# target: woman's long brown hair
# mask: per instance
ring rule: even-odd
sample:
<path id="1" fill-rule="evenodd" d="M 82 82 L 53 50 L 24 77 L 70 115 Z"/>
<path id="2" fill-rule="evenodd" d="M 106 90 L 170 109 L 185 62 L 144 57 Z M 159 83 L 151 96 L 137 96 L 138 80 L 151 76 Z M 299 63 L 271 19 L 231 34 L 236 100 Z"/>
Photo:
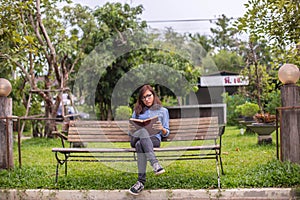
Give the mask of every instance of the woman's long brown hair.
<path id="1" fill-rule="evenodd" d="M 148 90 L 152 93 L 154 98 L 153 103 L 150 109 L 159 109 L 162 105 L 161 101 L 160 100 L 154 90 L 150 85 L 144 85 L 139 89 L 139 93 L 138 98 L 135 105 L 134 109 L 137 119 L 139 115 L 144 113 L 147 107 L 143 102 L 142 100 L 143 96 L 144 93 Z"/>

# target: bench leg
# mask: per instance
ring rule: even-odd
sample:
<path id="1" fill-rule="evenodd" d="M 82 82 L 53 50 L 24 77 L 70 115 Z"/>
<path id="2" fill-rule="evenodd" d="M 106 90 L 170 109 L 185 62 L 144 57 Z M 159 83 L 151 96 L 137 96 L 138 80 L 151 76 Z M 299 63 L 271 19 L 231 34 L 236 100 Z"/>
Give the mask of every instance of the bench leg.
<path id="1" fill-rule="evenodd" d="M 56 172 L 55 183 L 59 182 L 58 181 L 59 171 L 59 166 L 65 164 L 65 176 L 67 176 L 67 162 L 63 163 L 58 162 L 56 168 Z"/>
<path id="2" fill-rule="evenodd" d="M 223 164 L 222 160 L 221 155 L 219 155 L 220 163 L 222 175 L 225 175 L 223 168 Z"/>
<path id="3" fill-rule="evenodd" d="M 58 152 L 55 152 L 55 156 L 57 161 L 56 172 L 55 182 L 57 183 L 58 182 L 59 168 L 60 165 L 65 165 L 65 177 L 67 174 L 67 163 L 69 156 L 66 154 L 64 154 L 65 159 L 63 160 L 58 157 Z"/>
<path id="4" fill-rule="evenodd" d="M 59 170 L 58 172 L 59 164 L 58 162 L 56 168 L 56 172 L 55 183 L 59 182 L 58 181 L 58 176 Z"/>
<path id="5" fill-rule="evenodd" d="M 218 179 L 218 189 L 221 189 L 221 183 L 220 172 L 219 167 L 218 156 L 219 156 L 216 151 L 216 167 Z"/>
<path id="6" fill-rule="evenodd" d="M 67 176 L 67 160 L 65 163 L 65 176 Z"/>
<path id="7" fill-rule="evenodd" d="M 220 139 L 219 143 L 220 147 L 218 155 L 219 157 L 220 163 L 222 174 L 223 176 L 225 174 L 223 168 L 223 164 L 221 156 L 222 152 L 221 153 L 222 141 L 222 134 L 224 133 L 225 129 L 224 125 L 223 127 L 222 125 L 220 132 Z M 216 140 L 215 143 L 216 145 Z"/>

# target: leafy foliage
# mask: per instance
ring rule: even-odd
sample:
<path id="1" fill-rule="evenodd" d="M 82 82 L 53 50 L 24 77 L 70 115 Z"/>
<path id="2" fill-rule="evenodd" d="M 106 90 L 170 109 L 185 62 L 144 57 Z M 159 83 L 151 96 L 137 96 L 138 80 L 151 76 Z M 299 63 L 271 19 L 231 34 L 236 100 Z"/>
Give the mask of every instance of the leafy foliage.
<path id="1" fill-rule="evenodd" d="M 205 35 L 201 35 L 198 33 L 193 34 L 189 34 L 189 37 L 196 43 L 200 44 L 202 48 L 199 48 L 199 45 L 196 46 L 193 54 L 194 54 L 193 58 L 195 59 L 194 62 L 196 65 L 201 66 L 202 64 L 202 59 L 204 58 L 209 54 L 213 51 L 213 47 L 211 39 L 207 36 Z"/>
<path id="2" fill-rule="evenodd" d="M 27 105 L 27 99 L 22 97 L 28 92 L 35 92 L 45 104 L 45 116 L 49 118 L 55 117 L 62 97 L 61 95 L 67 86 L 69 74 L 73 71 L 78 60 L 81 57 L 85 42 L 93 28 L 90 23 L 81 23 L 92 18 L 88 8 L 77 5 L 77 7 L 73 8 L 66 6 L 63 13 L 57 7 L 58 0 L 32 1 L 14 1 L 2 0 L 0 4 L 1 21 L 0 26 L 0 51 L 1 63 L 8 69 L 12 66 L 13 70 L 18 72 L 21 78 L 20 82 L 29 86 L 28 90 L 21 90 L 21 94 L 24 105 Z M 45 131 L 46 136 L 52 137 L 51 131 L 55 129 L 55 125 L 52 121 L 47 121 Z M 74 17 L 69 18 L 71 12 Z M 80 39 L 79 35 L 80 30 L 82 36 Z M 73 22 L 76 18 L 76 23 Z"/>
<path id="3" fill-rule="evenodd" d="M 300 17 L 299 13 L 300 3 L 298 0 L 292 0 L 288 1 L 284 0 L 249 0 L 245 5 L 247 9 L 246 13 L 243 17 L 238 20 L 237 26 L 239 30 L 250 34 L 251 41 L 262 41 L 266 40 L 272 48 L 273 55 L 273 59 L 277 59 L 278 64 L 289 62 L 298 65 L 300 61 L 299 58 L 299 42 L 300 42 L 299 38 L 300 26 L 299 28 Z"/>
<path id="4" fill-rule="evenodd" d="M 244 72 L 247 71 L 244 75 L 248 76 L 250 83 L 248 88 L 243 91 L 244 94 L 257 101 L 263 113 L 264 110 L 274 113 L 275 102 L 268 104 L 271 99 L 269 93 L 272 91 L 278 90 L 280 84 L 277 78 L 277 71 L 280 66 L 285 63 L 291 63 L 299 65 L 299 46 L 300 42 L 299 37 L 300 28 L 299 25 L 300 19 L 299 11 L 300 3 L 296 0 L 287 1 L 283 0 L 249 0 L 245 5 L 247 10 L 244 16 L 237 21 L 235 25 L 240 31 L 249 34 L 249 50 L 244 51 L 247 55 L 247 61 L 248 65 Z"/>
<path id="5" fill-rule="evenodd" d="M 146 83 L 154 85 L 158 83 L 157 79 L 164 80 L 167 84 L 176 86 L 175 90 L 180 88 L 179 93 L 184 95 L 194 88 L 180 87 L 175 84 L 179 76 L 171 75 L 168 71 L 173 70 L 192 83 L 196 83 L 199 73 L 197 68 L 190 63 L 191 62 L 182 55 L 188 54 L 188 49 L 183 37 L 171 30 L 167 31 L 164 36 L 146 33 L 144 29 L 146 28 L 145 22 L 140 20 L 139 16 L 142 12 L 143 6 L 131 7 L 127 4 L 113 3 L 107 3 L 102 7 L 95 10 L 94 14 L 99 32 L 98 31 L 93 34 L 93 43 L 87 50 L 88 55 L 82 63 L 80 71 L 77 78 L 82 81 L 78 87 L 77 93 L 85 97 L 87 103 L 92 106 L 98 106 L 101 114 L 100 120 L 112 119 L 112 114 L 118 105 L 112 105 L 112 99 L 113 95 L 119 101 L 127 101 L 137 85 L 141 85 Z M 123 89 L 116 91 L 116 87 L 122 83 Z M 170 66 L 170 70 L 165 69 Z M 130 103 L 126 102 L 122 105 Z"/>
<path id="6" fill-rule="evenodd" d="M 132 109 L 128 106 L 120 106 L 116 109 L 115 118 L 117 120 L 127 120 L 131 117 L 132 113 Z"/>
<path id="7" fill-rule="evenodd" d="M 242 68 L 243 66 L 244 68 L 245 64 L 242 57 L 235 52 L 223 50 L 222 50 L 213 56 L 213 60 L 220 71 L 227 71 L 239 73 Z"/>
<path id="8" fill-rule="evenodd" d="M 224 93 L 223 95 L 224 103 L 226 103 L 227 111 L 227 124 L 230 125 L 238 125 L 238 120 L 241 115 L 241 112 L 237 112 L 236 110 L 238 106 L 244 104 L 246 101 L 247 100 L 245 96 L 238 94 L 232 95 L 228 95 L 228 93 Z"/>
<path id="9" fill-rule="evenodd" d="M 249 83 L 248 85 L 241 88 L 240 93 L 250 99 L 250 101 L 255 102 L 259 105 L 260 109 L 263 113 L 264 107 L 267 103 L 269 99 L 267 97 L 269 92 L 275 90 L 275 85 L 273 81 L 272 71 L 267 72 L 267 66 L 265 65 L 251 65 L 247 68 L 244 68 L 241 73 L 246 77 L 248 78 Z"/>
<path id="10" fill-rule="evenodd" d="M 265 112 L 275 115 L 276 113 L 276 109 L 277 107 L 281 107 L 281 99 L 280 92 L 279 90 L 276 90 L 269 92 L 266 97 L 266 100 L 267 102 L 264 107 L 265 108 Z"/>
<path id="11" fill-rule="evenodd" d="M 259 111 L 259 107 L 258 104 L 249 102 L 245 102 L 244 104 L 237 106 L 237 109 L 236 107 L 238 114 L 240 110 L 240 114 L 246 117 L 252 117 Z"/>
<path id="12" fill-rule="evenodd" d="M 217 50 L 234 50 L 236 47 L 237 49 L 237 43 L 238 39 L 233 37 L 237 35 L 237 31 L 238 32 L 236 28 L 231 25 L 230 22 L 231 19 L 226 17 L 223 13 L 214 24 L 218 27 L 214 28 L 212 28 L 210 29 L 213 35 L 211 36 L 212 43 Z"/>

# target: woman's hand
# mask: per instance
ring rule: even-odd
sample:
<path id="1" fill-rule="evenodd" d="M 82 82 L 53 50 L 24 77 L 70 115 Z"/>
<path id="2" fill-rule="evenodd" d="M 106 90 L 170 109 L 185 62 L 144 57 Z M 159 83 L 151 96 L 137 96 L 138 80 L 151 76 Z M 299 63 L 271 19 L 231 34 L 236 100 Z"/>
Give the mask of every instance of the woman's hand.
<path id="1" fill-rule="evenodd" d="M 153 124 L 152 128 L 156 130 L 158 130 L 163 131 L 161 132 L 165 135 L 167 132 L 167 130 L 165 129 L 160 121 L 158 121 L 154 124 Z"/>
<path id="2" fill-rule="evenodd" d="M 129 123 L 128 127 L 128 131 L 131 133 L 134 133 L 136 130 L 135 126 L 130 123 Z"/>
<path id="3" fill-rule="evenodd" d="M 163 124 L 159 121 L 158 121 L 154 124 L 153 124 L 152 128 L 156 130 L 159 130 L 161 131 L 165 128 L 161 125 Z"/>

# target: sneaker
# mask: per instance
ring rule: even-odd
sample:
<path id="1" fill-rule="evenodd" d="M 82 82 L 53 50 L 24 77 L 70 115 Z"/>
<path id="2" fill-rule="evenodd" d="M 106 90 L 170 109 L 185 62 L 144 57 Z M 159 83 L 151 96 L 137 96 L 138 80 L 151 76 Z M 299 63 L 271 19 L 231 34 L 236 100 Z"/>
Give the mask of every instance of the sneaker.
<path id="1" fill-rule="evenodd" d="M 162 167 L 158 162 L 157 162 L 153 164 L 153 167 L 152 165 L 155 175 L 159 175 L 165 172 L 165 171 Z"/>
<path id="2" fill-rule="evenodd" d="M 138 195 L 144 188 L 143 182 L 142 184 L 140 181 L 137 181 L 129 190 L 130 193 L 134 195 Z"/>

